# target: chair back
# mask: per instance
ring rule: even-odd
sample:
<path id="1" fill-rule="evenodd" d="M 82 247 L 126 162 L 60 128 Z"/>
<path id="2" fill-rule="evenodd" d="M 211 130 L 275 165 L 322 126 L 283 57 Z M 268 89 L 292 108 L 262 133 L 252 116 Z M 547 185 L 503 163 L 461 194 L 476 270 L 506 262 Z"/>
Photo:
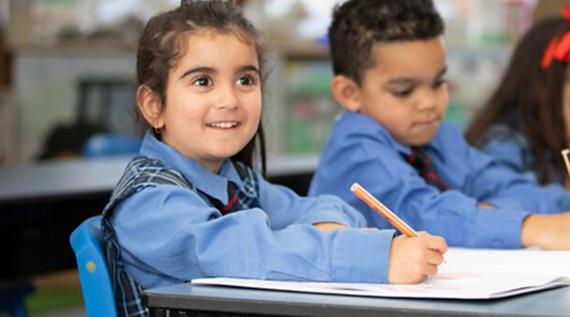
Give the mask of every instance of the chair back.
<path id="1" fill-rule="evenodd" d="M 79 272 L 82 291 L 86 312 L 88 317 L 118 317 L 111 281 L 104 250 L 105 243 L 101 229 L 101 216 L 94 216 L 86 220 L 73 231 L 70 238 L 71 245 L 75 253 Z"/>
<path id="2" fill-rule="evenodd" d="M 117 156 L 134 156 L 137 154 L 142 143 L 142 139 L 143 138 L 129 135 L 106 133 L 95 135 L 89 138 L 82 147 L 82 156 L 88 159 L 93 159 Z"/>

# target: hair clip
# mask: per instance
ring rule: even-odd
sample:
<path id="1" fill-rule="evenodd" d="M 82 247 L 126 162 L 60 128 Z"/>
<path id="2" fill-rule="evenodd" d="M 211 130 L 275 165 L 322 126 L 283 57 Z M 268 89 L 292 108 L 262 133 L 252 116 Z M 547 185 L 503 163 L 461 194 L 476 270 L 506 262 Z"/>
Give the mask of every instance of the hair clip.
<path id="1" fill-rule="evenodd" d="M 565 5 L 562 10 L 563 17 L 568 21 L 570 21 L 570 3 L 569 5 Z"/>
<path id="2" fill-rule="evenodd" d="M 553 60 L 556 60 L 562 62 L 566 62 L 570 61 L 570 30 L 567 30 L 562 36 L 553 38 L 549 43 L 544 53 L 541 63 L 541 67 L 545 69 L 549 68 Z M 570 5 L 563 6 L 562 12 L 564 19 L 570 22 Z"/>

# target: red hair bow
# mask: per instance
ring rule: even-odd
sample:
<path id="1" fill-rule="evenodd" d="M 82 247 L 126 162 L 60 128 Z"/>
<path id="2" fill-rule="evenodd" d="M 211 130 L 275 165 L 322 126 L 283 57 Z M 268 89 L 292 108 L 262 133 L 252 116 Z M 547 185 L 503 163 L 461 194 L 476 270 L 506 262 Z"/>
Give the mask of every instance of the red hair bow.
<path id="1" fill-rule="evenodd" d="M 566 62 L 570 61 L 570 30 L 567 30 L 562 36 L 553 38 L 549 43 L 546 49 L 542 60 L 541 65 L 544 70 L 551 66 L 553 59 L 561 62 Z M 562 10 L 563 15 L 566 20 L 570 22 L 570 5 L 566 5 Z"/>

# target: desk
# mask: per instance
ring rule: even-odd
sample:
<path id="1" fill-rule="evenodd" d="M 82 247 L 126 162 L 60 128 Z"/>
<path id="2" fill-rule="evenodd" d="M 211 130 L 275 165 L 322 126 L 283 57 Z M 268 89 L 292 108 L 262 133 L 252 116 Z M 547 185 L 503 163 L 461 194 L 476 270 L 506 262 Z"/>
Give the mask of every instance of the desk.
<path id="1" fill-rule="evenodd" d="M 415 316 L 482 316 L 555 317 L 570 316 L 570 287 L 566 287 L 498 300 L 471 301 L 461 300 L 420 300 L 375 298 L 297 293 L 192 285 L 188 283 L 144 291 L 144 300 L 151 309 L 151 316 L 172 316 L 187 316 L 181 312 L 204 311 L 220 313 L 232 313 L 238 316 L 295 316 L 318 317 L 355 317 L 388 316 L 394 317 Z"/>
<path id="2" fill-rule="evenodd" d="M 75 257 L 69 245 L 69 235 L 84 219 L 100 213 L 107 202 L 110 194 L 128 162 L 130 157 L 89 160 L 46 161 L 40 163 L 0 168 L 0 248 L 4 260 L 0 262 L 0 279 L 15 279 L 75 267 Z M 310 179 L 318 161 L 318 156 L 269 158 L 267 168 L 270 181 L 292 187 L 300 193 L 306 193 Z"/>

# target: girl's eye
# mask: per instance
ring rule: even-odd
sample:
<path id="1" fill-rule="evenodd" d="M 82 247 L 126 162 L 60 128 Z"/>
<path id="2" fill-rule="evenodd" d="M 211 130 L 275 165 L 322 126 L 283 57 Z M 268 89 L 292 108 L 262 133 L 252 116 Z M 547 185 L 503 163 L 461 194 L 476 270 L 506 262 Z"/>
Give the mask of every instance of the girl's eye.
<path id="1" fill-rule="evenodd" d="M 253 76 L 249 75 L 247 75 L 239 78 L 237 82 L 238 85 L 249 86 L 254 85 L 256 84 L 256 80 Z"/>
<path id="2" fill-rule="evenodd" d="M 193 81 L 192 84 L 196 86 L 209 86 L 211 84 L 211 80 L 209 78 L 205 77 L 200 77 Z"/>

